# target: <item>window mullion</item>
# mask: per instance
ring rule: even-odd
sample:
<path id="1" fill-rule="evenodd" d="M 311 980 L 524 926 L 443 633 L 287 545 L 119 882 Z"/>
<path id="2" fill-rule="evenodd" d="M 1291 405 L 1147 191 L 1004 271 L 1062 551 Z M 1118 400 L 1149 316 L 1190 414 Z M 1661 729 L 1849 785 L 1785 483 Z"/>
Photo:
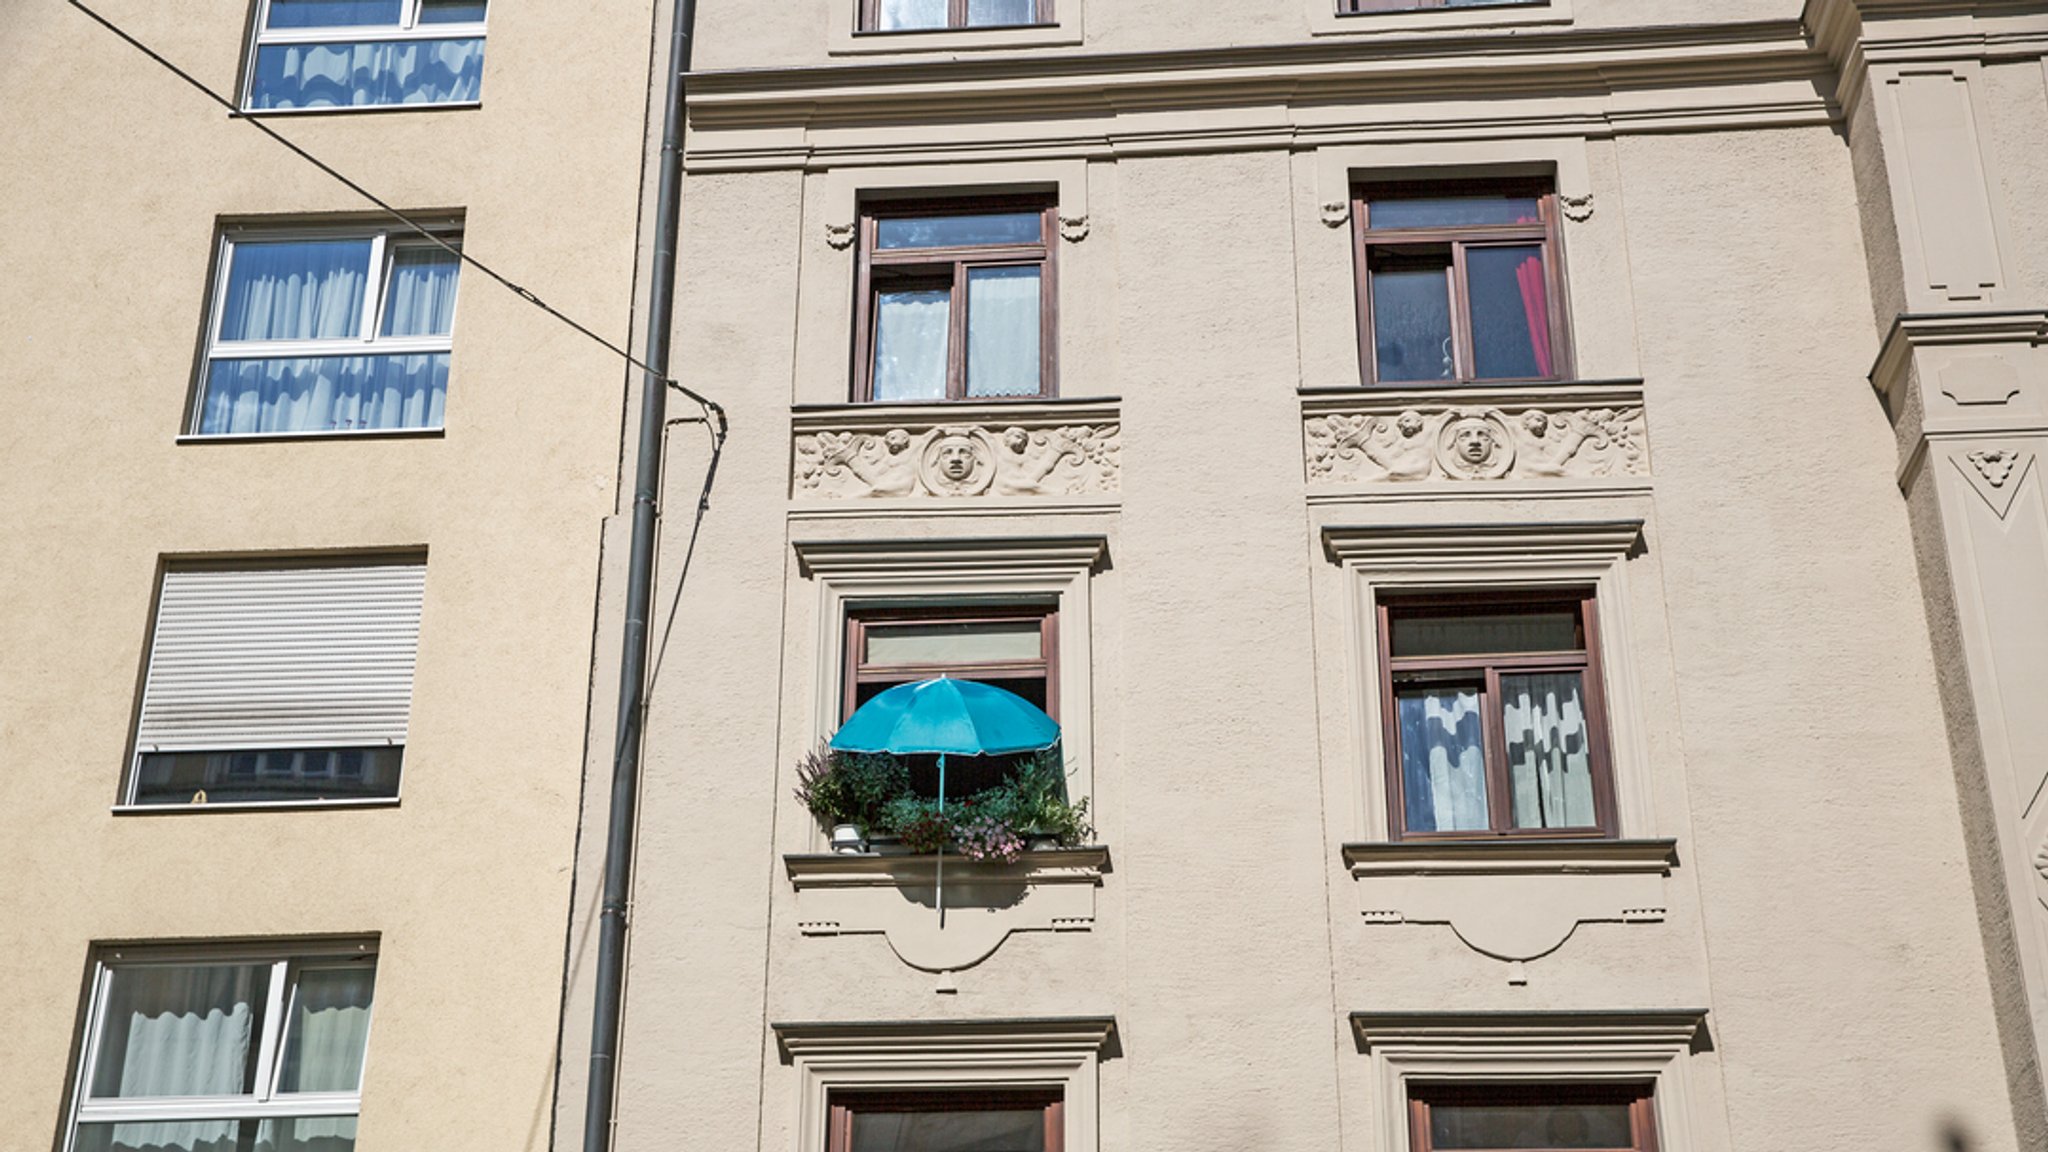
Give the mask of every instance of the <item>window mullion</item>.
<path id="1" fill-rule="evenodd" d="M 1463 240 L 1452 243 L 1451 296 L 1450 306 L 1453 332 L 1454 362 L 1454 377 L 1460 381 L 1476 379 L 1476 361 L 1469 305 L 1469 288 L 1467 270 L 1467 244 Z"/>
<path id="2" fill-rule="evenodd" d="M 949 302 L 947 393 L 949 399 L 960 400 L 967 396 L 966 363 L 966 348 L 968 329 L 967 301 L 968 291 L 968 262 L 961 260 L 952 264 L 952 290 Z"/>
<path id="3" fill-rule="evenodd" d="M 948 27 L 956 29 L 968 27 L 968 0 L 949 0 Z"/>
<path id="4" fill-rule="evenodd" d="M 1498 668 L 1490 666 L 1485 669 L 1485 679 L 1481 703 L 1483 759 L 1486 776 L 1489 782 L 1488 795 L 1489 822 L 1494 832 L 1505 832 L 1511 828 L 1511 811 L 1503 716 L 1501 712 L 1503 702 Z"/>

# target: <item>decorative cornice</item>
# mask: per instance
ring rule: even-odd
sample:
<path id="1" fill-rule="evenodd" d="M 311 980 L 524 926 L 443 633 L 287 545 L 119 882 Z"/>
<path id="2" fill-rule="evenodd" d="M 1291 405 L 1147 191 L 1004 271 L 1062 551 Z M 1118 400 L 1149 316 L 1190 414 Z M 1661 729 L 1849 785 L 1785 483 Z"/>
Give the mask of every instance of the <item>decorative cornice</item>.
<path id="1" fill-rule="evenodd" d="M 1679 863 L 1674 839 L 1621 840 L 1503 840 L 1463 842 L 1425 841 L 1348 843 L 1342 847 L 1343 857 L 1354 877 L 1373 875 L 1491 875 L 1567 873 L 1668 872 Z"/>
<path id="2" fill-rule="evenodd" d="M 1113 1015 L 972 1020 L 919 1020 L 771 1022 L 770 1026 L 782 1051 L 790 1057 L 831 1055 L 848 1052 L 873 1053 L 895 1050 L 925 1054 L 939 1048 L 950 1050 L 997 1050 L 1025 1048 L 1037 1051 L 1068 1050 L 1078 1053 L 1099 1053 L 1118 1031 Z"/>
<path id="3" fill-rule="evenodd" d="M 952 570 L 982 573 L 998 568 L 1004 571 L 1086 572 L 1099 562 L 1106 552 L 1106 539 L 1098 534 L 1067 536 L 912 539 L 890 540 L 880 539 L 795 541 L 792 545 L 807 575 L 877 577 L 901 571 L 921 575 Z"/>
<path id="4" fill-rule="evenodd" d="M 1353 1031 L 1362 1049 L 1408 1046 L 1438 1047 L 1460 1043 L 1515 1044 L 1534 1045 L 1561 1042 L 1578 1044 L 1623 1043 L 1691 1045 L 1704 1029 L 1709 1011 L 1703 1008 L 1678 1009 L 1515 1012 L 1356 1011 L 1349 1016 Z"/>
<path id="5" fill-rule="evenodd" d="M 2008 310 L 2000 311 L 1913 314 L 1900 314 L 1892 325 L 1867 377 L 1893 411 L 1906 381 L 1914 348 L 1950 345 L 2040 344 L 2048 341 L 2048 310 Z"/>
<path id="6" fill-rule="evenodd" d="M 1553 564 L 1560 559 L 1595 557 L 1609 560 L 1627 555 L 1641 539 L 1643 520 L 1553 522 L 1533 521 L 1486 524 L 1423 524 L 1354 526 L 1334 525 L 1323 529 L 1323 543 L 1329 558 L 1338 563 L 1381 563 L 1406 567 L 1439 565 L 1446 561 L 1482 561 L 1506 569 Z"/>

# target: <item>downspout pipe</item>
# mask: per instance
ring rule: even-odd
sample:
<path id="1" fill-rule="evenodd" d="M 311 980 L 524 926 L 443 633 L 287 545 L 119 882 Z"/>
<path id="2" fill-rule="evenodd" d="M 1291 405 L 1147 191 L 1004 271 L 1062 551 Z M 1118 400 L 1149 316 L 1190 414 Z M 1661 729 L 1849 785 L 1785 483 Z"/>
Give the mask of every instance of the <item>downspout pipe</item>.
<path id="1" fill-rule="evenodd" d="M 642 408 L 639 429 L 612 787 L 604 872 L 583 1149 L 587 1152 L 610 1152 L 622 1016 L 625 950 L 649 650 L 649 629 L 667 391 L 672 386 L 704 405 L 707 417 L 724 424 L 718 407 L 669 378 L 680 209 L 680 143 L 683 130 L 685 76 L 690 66 L 696 0 L 675 0 L 665 100 L 642 388 Z"/>

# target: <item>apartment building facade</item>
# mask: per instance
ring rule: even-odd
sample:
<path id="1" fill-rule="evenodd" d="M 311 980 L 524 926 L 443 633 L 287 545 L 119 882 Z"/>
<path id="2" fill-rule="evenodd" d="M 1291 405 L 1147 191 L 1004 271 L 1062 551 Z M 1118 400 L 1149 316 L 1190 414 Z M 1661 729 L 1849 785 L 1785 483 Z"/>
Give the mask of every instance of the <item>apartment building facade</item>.
<path id="1" fill-rule="evenodd" d="M 700 0 L 689 89 L 676 372 L 726 405 L 732 424 L 715 492 L 670 619 L 647 717 L 614 1147 L 846 1152 L 915 1148 L 1371 1150 L 1503 1147 L 2012 1149 L 2043 1146 L 2039 811 L 2045 538 L 2038 468 L 2044 247 L 2038 215 L 2048 14 L 2039 4 L 1793 0 L 1540 2 Z M 896 816 L 838 831 L 814 813 L 818 748 L 879 691 L 940 674 L 1010 687 L 1058 721 L 1068 800 L 1087 799 L 1089 830 L 1010 856 L 961 826 L 941 854 Z M 571 987 L 556 1144 L 580 1138 L 590 986 Z M 663 556 L 688 547 L 687 500 L 705 458 L 672 439 Z M 908 812 L 971 799 L 913 764 Z M 586 812 L 579 875 L 598 874 L 603 804 Z M 580 887 L 572 939 L 590 934 L 595 897 Z"/>
<path id="2" fill-rule="evenodd" d="M 629 329 L 652 12 L 642 3 L 506 6 L 475 0 L 88 3 L 113 29 L 71 4 L 23 0 L 0 15 L 0 197 L 11 225 L 0 256 L 0 376 L 6 392 L 0 694 L 5 1042 L 0 1044 L 0 1116 L 6 1148 L 334 1151 L 356 1148 L 514 1149 L 547 1147 L 602 527 L 616 505 L 625 362 L 458 259 L 476 258 L 618 343 Z M 399 221 L 169 71 L 172 65 L 421 225 Z"/>

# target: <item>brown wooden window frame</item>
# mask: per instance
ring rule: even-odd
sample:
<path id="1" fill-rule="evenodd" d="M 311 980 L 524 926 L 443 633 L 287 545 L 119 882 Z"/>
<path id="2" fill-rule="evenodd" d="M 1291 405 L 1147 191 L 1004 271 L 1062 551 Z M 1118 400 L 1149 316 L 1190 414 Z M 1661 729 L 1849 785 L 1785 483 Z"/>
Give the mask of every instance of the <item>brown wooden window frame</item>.
<path id="1" fill-rule="evenodd" d="M 880 0 L 859 0 L 858 29 L 861 33 L 904 34 L 990 30 L 1041 27 L 1055 23 L 1054 6 L 1056 0 L 1035 0 L 1033 22 L 1026 24 L 968 24 L 969 0 L 948 0 L 948 18 L 945 26 L 919 29 L 894 29 L 884 30 L 880 28 Z"/>
<path id="2" fill-rule="evenodd" d="M 1059 717 L 1058 654 L 1058 609 L 1052 606 L 1020 604 L 898 607 L 849 609 L 847 614 L 841 721 L 851 717 L 858 705 L 860 688 L 866 684 L 895 684 L 945 675 L 964 680 L 1044 678 L 1047 714 L 1056 721 Z M 970 624 L 1034 620 L 1040 623 L 1041 660 L 995 663 L 938 663 L 918 665 L 886 665 L 886 671 L 865 666 L 866 630 L 874 624 Z"/>
<path id="3" fill-rule="evenodd" d="M 1045 1119 L 1044 1136 L 1046 1152 L 1064 1152 L 1064 1103 L 1061 1089 L 978 1089 L 951 1091 L 833 1093 L 828 1099 L 827 1140 L 824 1152 L 851 1152 L 853 1116 L 861 1110 L 900 1112 L 1020 1110 L 1043 1107 Z"/>
<path id="4" fill-rule="evenodd" d="M 873 403 L 876 308 L 875 269 L 899 269 L 949 290 L 947 381 L 944 401 L 893 401 L 889 402 L 999 403 L 1047 399 L 1057 396 L 1057 208 L 1045 195 L 888 201 L 862 205 L 858 227 L 853 401 Z M 966 286 L 971 268 L 1039 266 L 1039 390 L 1032 394 L 1005 396 L 968 396 L 966 375 L 968 323 Z M 890 218 L 1008 214 L 1035 210 L 1041 214 L 1040 241 L 1035 244 L 993 245 L 878 250 L 878 222 Z"/>
<path id="5" fill-rule="evenodd" d="M 1659 1152 L 1653 1085 L 1637 1083 L 1580 1083 L 1440 1084 L 1418 1084 L 1409 1086 L 1410 1152 L 1450 1152 L 1435 1148 L 1430 1133 L 1430 1110 L 1435 1105 L 1447 1103 L 1474 1104 L 1627 1103 L 1630 1109 L 1631 1143 L 1623 1148 L 1599 1149 L 1592 1152 Z M 1538 1146 L 1532 1152 L 1547 1152 Z"/>
<path id="6" fill-rule="evenodd" d="M 1552 181 L 1544 177 L 1466 180 L 1360 182 L 1352 190 L 1355 291 L 1362 379 L 1367 387 L 1410 388 L 1492 386 L 1563 382 L 1576 378 L 1558 201 Z M 1371 272 L 1376 255 L 1421 247 L 1444 247 L 1451 247 L 1451 274 L 1448 278 L 1453 345 L 1453 377 L 1443 379 L 1381 381 L 1373 325 Z M 1551 375 L 1530 377 L 1477 377 L 1466 258 L 1468 248 L 1524 245 L 1540 243 L 1544 265 L 1549 344 L 1553 360 Z M 1371 224 L 1370 211 L 1373 201 L 1489 196 L 1534 197 L 1539 203 L 1539 222 L 1528 224 L 1375 229 Z"/>
<path id="7" fill-rule="evenodd" d="M 1577 588 L 1565 590 L 1523 590 L 1482 593 L 1437 593 L 1380 597 L 1375 607 L 1379 664 L 1379 692 L 1391 838 L 1398 841 L 1521 839 L 1613 839 L 1619 836 L 1609 742 L 1595 591 Z M 1512 796 L 1500 703 L 1501 675 L 1575 671 L 1581 675 L 1596 826 L 1568 828 L 1515 828 L 1512 823 Z M 1489 823 L 1486 830 L 1408 831 L 1404 762 L 1396 697 L 1404 673 L 1466 673 L 1482 684 L 1480 708 Z M 1569 606 L 1578 612 L 1582 647 L 1576 652 L 1471 654 L 1425 657 L 1393 657 L 1391 623 L 1395 614 L 1413 611 L 1452 616 L 1458 608 L 1494 613 L 1501 609 L 1556 610 Z"/>
<path id="8" fill-rule="evenodd" d="M 1442 10 L 1455 6 L 1448 0 L 1338 0 L 1339 15 L 1374 13 Z M 1463 8 L 1531 7 L 1548 5 L 1549 0 L 1487 0 L 1480 4 L 1459 4 L 1454 7 Z"/>

